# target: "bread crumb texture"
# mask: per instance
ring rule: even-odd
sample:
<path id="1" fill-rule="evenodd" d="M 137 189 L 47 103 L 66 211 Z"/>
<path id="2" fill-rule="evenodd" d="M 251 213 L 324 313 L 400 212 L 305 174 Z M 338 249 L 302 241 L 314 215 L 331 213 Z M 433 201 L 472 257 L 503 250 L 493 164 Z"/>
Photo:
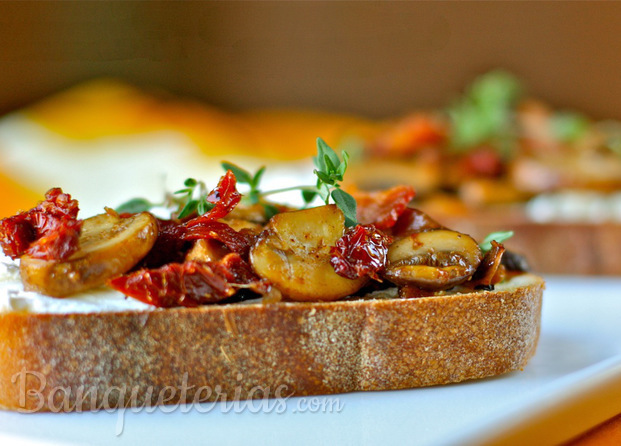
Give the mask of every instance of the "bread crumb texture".
<path id="1" fill-rule="evenodd" d="M 0 314 L 0 406 L 6 409 L 26 411 L 78 411 L 121 406 L 140 406 L 204 401 L 328 394 L 357 391 L 400 389 L 445 384 L 497 375 L 521 369 L 534 354 L 540 331 L 543 280 L 533 275 L 521 275 L 491 291 L 415 299 L 371 299 L 321 303 L 285 303 L 205 306 L 200 308 L 61 315 L 9 312 Z"/>

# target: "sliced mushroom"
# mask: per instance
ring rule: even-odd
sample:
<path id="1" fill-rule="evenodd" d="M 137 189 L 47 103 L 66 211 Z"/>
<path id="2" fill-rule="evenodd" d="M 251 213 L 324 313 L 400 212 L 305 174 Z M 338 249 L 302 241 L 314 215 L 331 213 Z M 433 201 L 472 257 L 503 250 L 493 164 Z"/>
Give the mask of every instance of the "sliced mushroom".
<path id="1" fill-rule="evenodd" d="M 367 282 L 368 278 L 350 279 L 337 275 L 330 263 L 331 248 L 344 233 L 344 215 L 334 204 L 308 209 L 278 214 L 273 217 L 259 237 L 257 242 L 250 252 L 250 260 L 254 270 L 258 275 L 268 280 L 288 298 L 298 301 L 330 301 L 339 299 L 356 292 Z"/>
<path id="2" fill-rule="evenodd" d="M 386 271 L 384 275 L 388 280 L 398 285 L 411 285 L 430 290 L 438 290 L 447 289 L 466 281 L 473 275 L 481 261 L 481 251 L 476 241 L 466 234 L 444 229 L 439 229 L 409 235 L 394 242 L 389 248 L 387 257 L 388 261 Z"/>
<path id="3" fill-rule="evenodd" d="M 113 213 L 105 213 L 84 220 L 79 240 L 79 250 L 63 261 L 35 259 L 25 255 L 20 258 L 20 274 L 26 290 L 39 292 L 54 297 L 63 297 L 104 284 L 108 279 L 126 272 L 145 256 L 154 244 L 158 234 L 158 225 L 155 217 L 147 213 L 136 214 L 130 217 L 122 218 Z"/>

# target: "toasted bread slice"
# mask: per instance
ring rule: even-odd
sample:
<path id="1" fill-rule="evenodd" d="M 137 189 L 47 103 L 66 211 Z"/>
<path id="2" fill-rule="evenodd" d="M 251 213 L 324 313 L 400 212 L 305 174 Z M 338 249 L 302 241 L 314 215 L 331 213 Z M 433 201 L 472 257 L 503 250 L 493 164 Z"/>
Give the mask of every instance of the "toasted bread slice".
<path id="1" fill-rule="evenodd" d="M 200 401 L 294 396 L 408 388 L 437 385 L 493 376 L 521 369 L 534 354 L 540 331 L 543 279 L 530 274 L 521 274 L 489 291 L 479 291 L 413 299 L 396 298 L 396 289 L 374 293 L 361 299 L 330 302 L 296 303 L 285 302 L 212 305 L 189 309 L 185 308 L 79 314 L 38 314 L 19 312 L 0 312 L 0 407 L 26 412 L 45 411 L 78 411 L 129 406 L 188 403 Z"/>

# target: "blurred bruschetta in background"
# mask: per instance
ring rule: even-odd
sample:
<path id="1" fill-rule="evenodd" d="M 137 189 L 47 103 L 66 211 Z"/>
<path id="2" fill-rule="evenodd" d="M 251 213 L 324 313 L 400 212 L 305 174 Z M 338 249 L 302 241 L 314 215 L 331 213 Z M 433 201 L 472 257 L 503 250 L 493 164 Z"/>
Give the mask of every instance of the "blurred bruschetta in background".
<path id="1" fill-rule="evenodd" d="M 158 90 L 142 88 L 116 79 L 97 79 L 65 90 L 0 118 L 0 184 L 4 192 L 0 205 L 0 217 L 25 209 L 53 183 L 70 191 L 89 207 L 82 211 L 94 215 L 110 204 L 109 197 L 117 197 L 119 203 L 137 195 L 155 199 L 188 176 L 212 180 L 220 174 L 219 161 L 225 159 L 254 168 L 269 164 L 272 175 L 266 182 L 314 181 L 307 173 L 315 139 L 320 135 L 333 147 L 347 150 L 351 157 L 345 187 L 352 191 L 382 189 L 397 184 L 409 184 L 417 190 L 414 205 L 480 238 L 493 229 L 514 230 L 515 236 L 508 244 L 514 249 L 530 252 L 534 269 L 541 272 L 580 274 L 621 274 L 621 256 L 608 252 L 621 238 L 621 123 L 613 120 L 595 120 L 577 112 L 560 110 L 528 95 L 526 88 L 516 76 L 497 69 L 479 76 L 446 106 L 378 119 L 319 110 L 283 109 L 227 110 Z"/>

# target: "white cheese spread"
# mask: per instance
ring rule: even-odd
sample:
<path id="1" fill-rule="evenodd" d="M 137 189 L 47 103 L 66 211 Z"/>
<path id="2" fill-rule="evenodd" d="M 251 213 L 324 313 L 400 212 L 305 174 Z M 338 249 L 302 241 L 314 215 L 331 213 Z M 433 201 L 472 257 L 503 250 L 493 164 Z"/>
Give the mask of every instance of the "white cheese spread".
<path id="1" fill-rule="evenodd" d="M 542 194 L 532 199 L 526 206 L 526 210 L 530 219 L 539 223 L 561 222 L 588 223 L 621 222 L 621 193 L 604 194 L 596 192 L 580 191 L 567 191 L 555 193 Z"/>
<path id="2" fill-rule="evenodd" d="M 10 259 L 0 255 L 0 311 L 4 312 L 11 311 L 23 311 L 34 313 L 66 314 L 73 313 L 109 312 L 153 310 L 157 307 L 145 304 L 135 299 L 129 298 L 119 292 L 103 287 L 63 298 L 54 298 L 34 292 L 25 291 L 20 278 L 18 264 Z"/>

